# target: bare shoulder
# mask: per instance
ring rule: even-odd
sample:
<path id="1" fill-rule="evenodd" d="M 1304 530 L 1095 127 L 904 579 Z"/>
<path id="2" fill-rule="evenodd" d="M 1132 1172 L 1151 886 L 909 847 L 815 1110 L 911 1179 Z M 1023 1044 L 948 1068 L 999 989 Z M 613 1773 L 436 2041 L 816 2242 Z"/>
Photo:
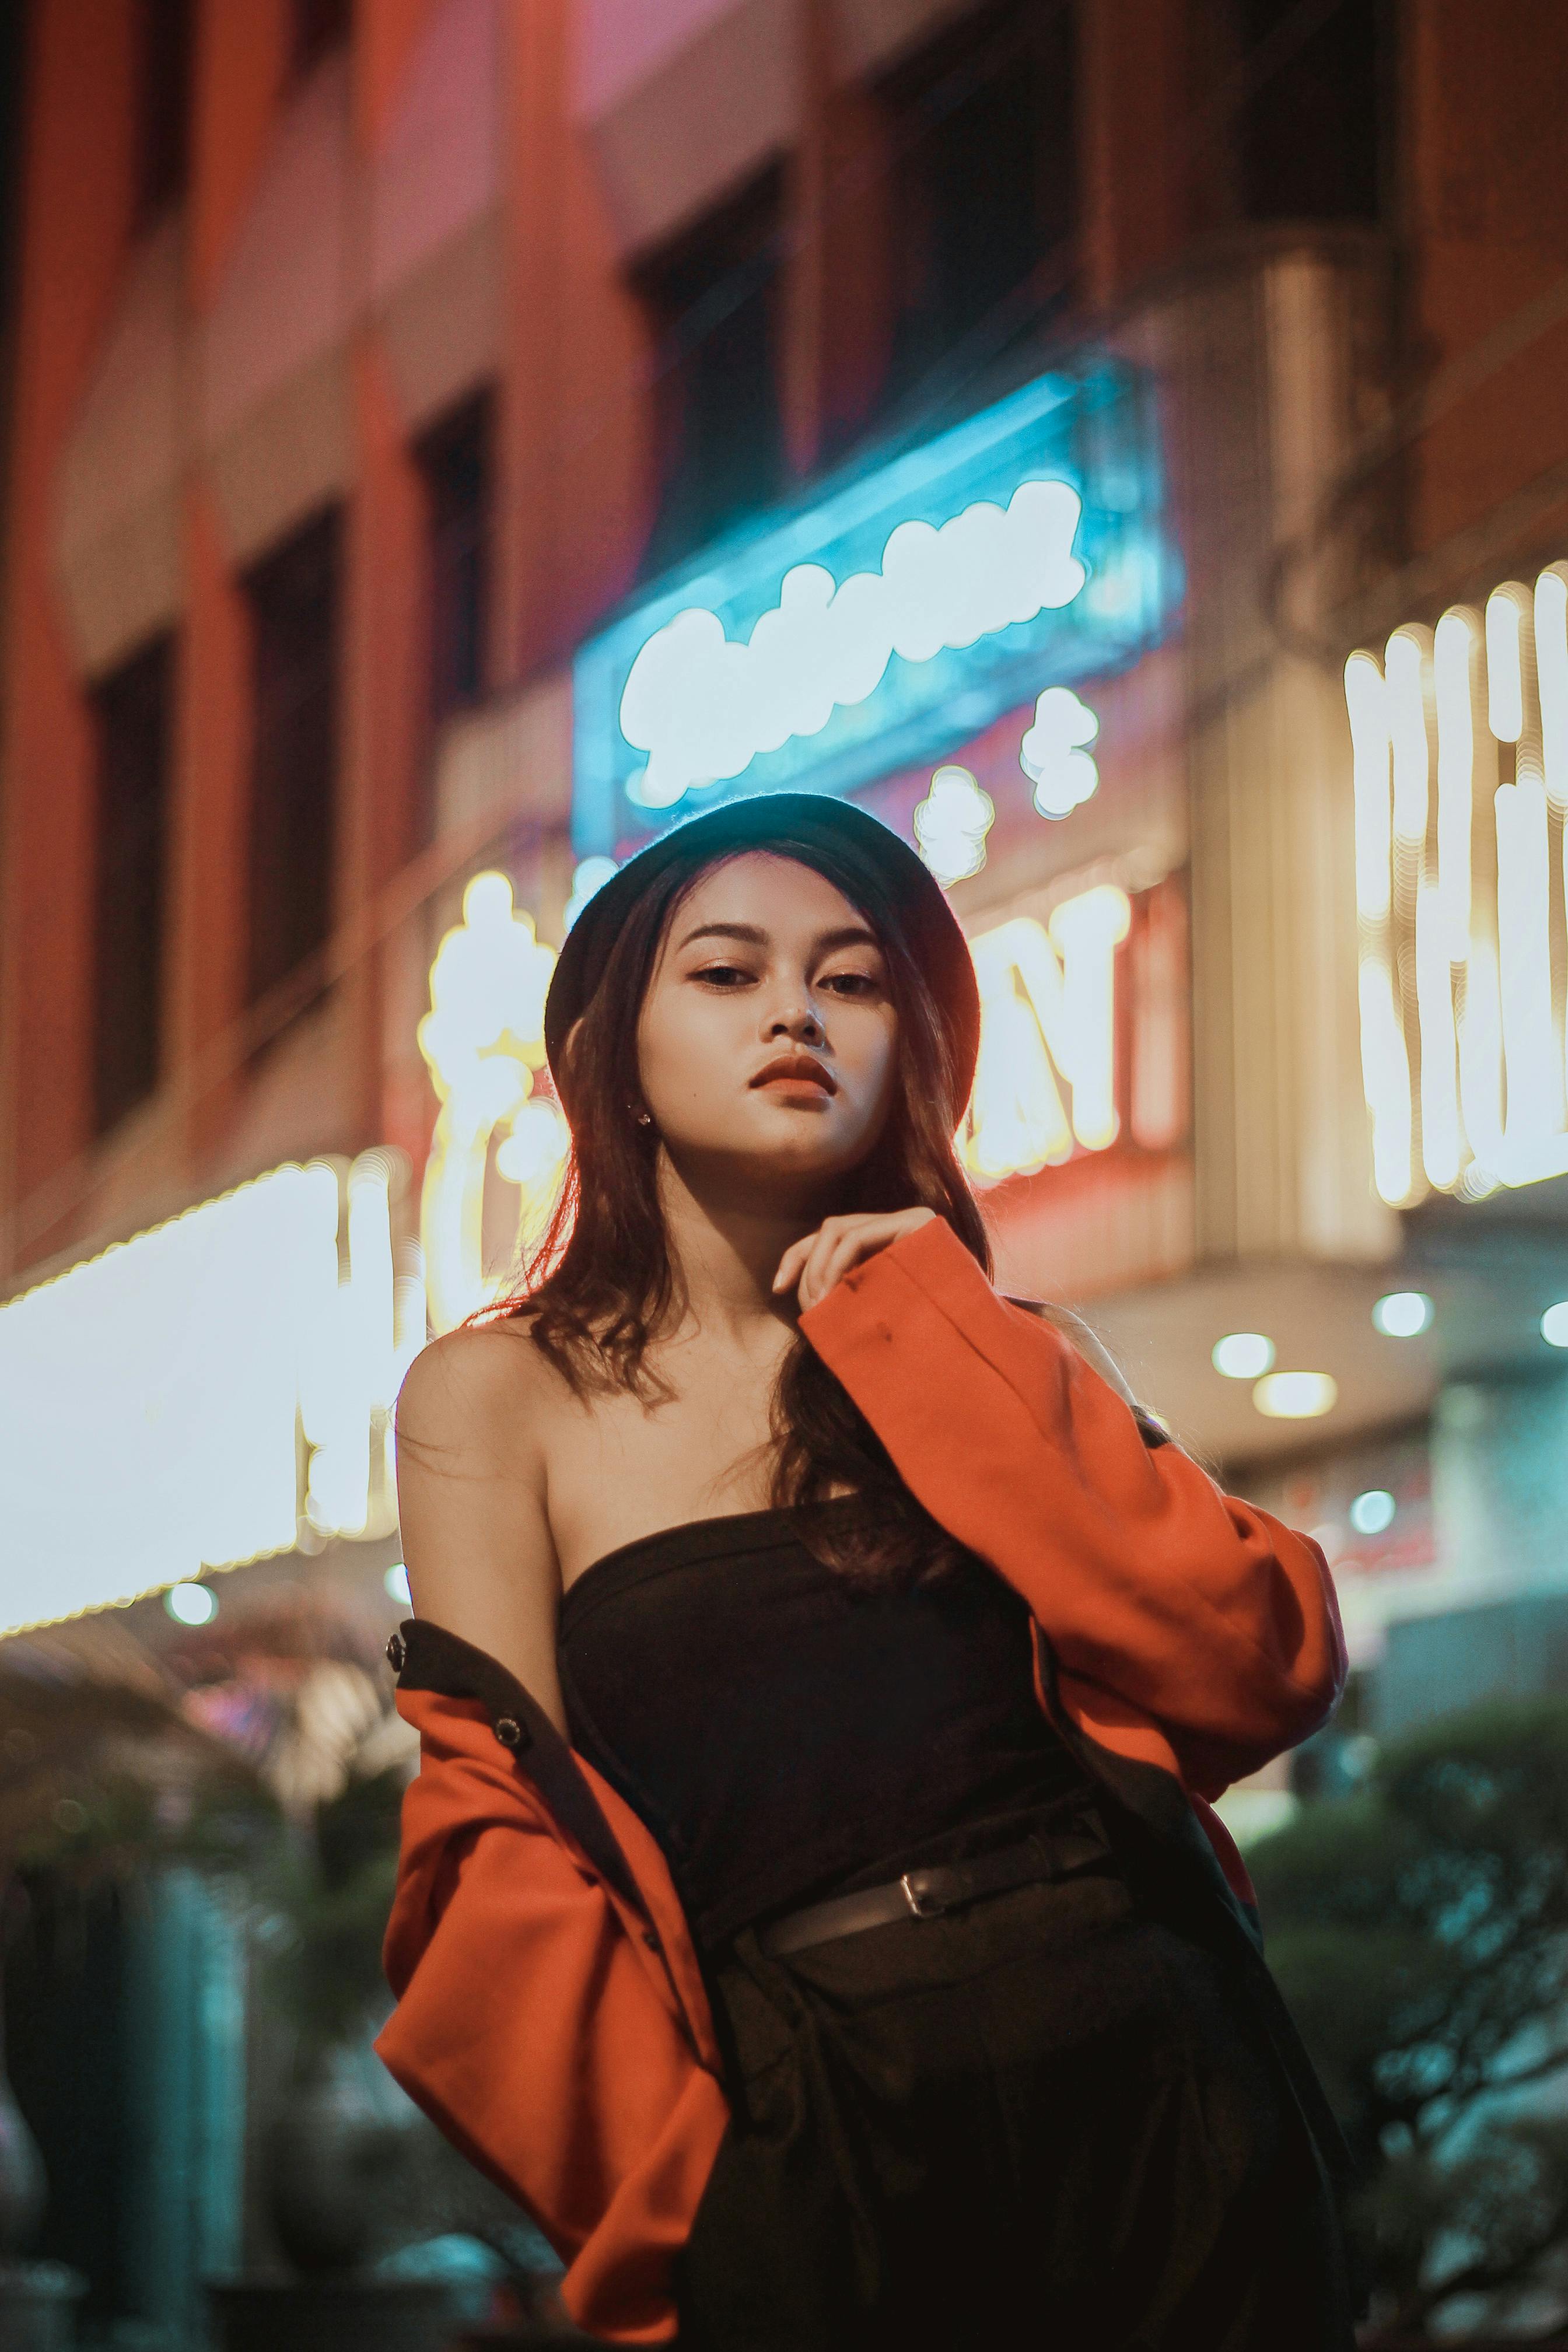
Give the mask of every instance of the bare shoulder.
<path id="1" fill-rule="evenodd" d="M 520 1321 L 461 1326 L 434 1339 L 416 1357 L 401 1386 L 395 1411 L 398 1442 L 431 1457 L 466 1455 L 500 1447 L 508 1457 L 538 1446 L 543 1418 L 561 1403 L 564 1383 Z"/>
<path id="2" fill-rule="evenodd" d="M 551 1410 L 564 1384 L 521 1327 L 508 1323 L 462 1326 L 431 1342 L 412 1363 L 396 1404 L 396 1462 L 401 1537 L 415 1612 L 484 1650 L 516 1675 L 560 1729 L 565 1727 L 553 1647 L 560 1573 L 548 1517 L 546 1468 Z"/>
<path id="3" fill-rule="evenodd" d="M 1013 1297 L 1010 1303 L 1057 1327 L 1100 1375 L 1131 1406 L 1137 1408 L 1137 1400 L 1121 1370 L 1098 1334 L 1084 1318 L 1061 1304 Z"/>

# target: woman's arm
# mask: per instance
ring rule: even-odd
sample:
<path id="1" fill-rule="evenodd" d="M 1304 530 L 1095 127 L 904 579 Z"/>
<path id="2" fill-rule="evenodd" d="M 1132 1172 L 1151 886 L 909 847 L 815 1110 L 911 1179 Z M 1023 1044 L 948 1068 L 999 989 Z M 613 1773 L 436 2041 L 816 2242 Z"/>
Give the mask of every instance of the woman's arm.
<path id="1" fill-rule="evenodd" d="M 543 1453 L 537 1435 L 549 1374 L 521 1328 L 474 1327 L 447 1333 L 416 1357 L 396 1402 L 397 1488 L 404 1553 L 415 1613 L 463 1637 L 509 1668 L 564 1736 L 566 1727 L 556 1662 L 559 1570 L 546 1511 Z"/>
<path id="2" fill-rule="evenodd" d="M 942 1524 L 1022 1590 L 1055 1647 L 1068 1703 L 1086 1728 L 1127 1752 L 1150 1754 L 1141 1726 L 1164 1741 L 1188 1787 L 1210 1796 L 1307 1736 L 1329 1713 L 1342 1684 L 1345 1658 L 1333 1588 L 1320 1548 L 1258 1508 L 1227 1495 L 1175 1444 L 1151 1446 L 1126 1401 L 1049 1322 L 1002 1300 L 946 1223 L 925 1217 L 860 1256 L 802 1316 L 801 1330 L 865 1412 L 909 1486 Z"/>
<path id="3" fill-rule="evenodd" d="M 589 1784 L 650 1906 L 646 1916 L 601 1879 L 548 1811 L 521 1748 L 501 1743 L 483 1704 L 414 1685 L 398 1691 L 398 1712 L 420 1732 L 420 1769 L 405 1796 L 397 1881 L 383 1959 L 396 2007 L 374 2043 L 382 2063 L 456 2146 L 531 2214 L 568 2268 L 563 2292 L 572 2315 L 595 2335 L 629 2343 L 666 2341 L 676 2330 L 669 2263 L 694 2210 L 728 2117 L 695 1958 L 683 1976 L 679 1903 L 650 1837 L 606 1786 Z M 554 1649 L 558 1581 L 537 1442 L 545 1373 L 521 1335 L 480 1328 L 447 1335 L 416 1358 L 398 1399 L 398 1483 L 405 1557 L 417 1615 L 457 1633 L 502 1664 L 564 1733 Z"/>

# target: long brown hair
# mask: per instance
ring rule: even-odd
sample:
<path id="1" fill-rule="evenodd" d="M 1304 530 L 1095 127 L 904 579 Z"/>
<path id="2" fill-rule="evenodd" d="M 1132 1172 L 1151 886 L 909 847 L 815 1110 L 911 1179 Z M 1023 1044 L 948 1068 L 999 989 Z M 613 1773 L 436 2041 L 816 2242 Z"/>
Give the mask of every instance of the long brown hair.
<path id="1" fill-rule="evenodd" d="M 675 1278 L 657 1185 L 658 1136 L 634 1115 L 640 1094 L 637 1038 L 643 1002 L 672 918 L 700 876 L 728 858 L 699 848 L 655 875 L 630 909 L 570 1045 L 573 1147 L 550 1223 L 512 1292 L 482 1317 L 526 1316 L 533 1339 L 579 1395 L 612 1388 L 651 1398 L 662 1391 L 644 1359 L 675 1302 Z M 849 842 L 805 840 L 783 830 L 760 846 L 814 869 L 842 893 L 879 936 L 898 1020 L 899 1079 L 886 1127 L 868 1158 L 847 1177 L 840 1211 L 892 1211 L 922 1204 L 944 1217 L 988 1275 L 992 1257 L 979 1210 L 952 1149 L 965 1077 L 958 1045 L 923 974 L 899 903 L 875 859 Z M 864 1415 L 805 1340 L 798 1335 L 783 1360 L 773 1402 L 773 1505 L 799 1510 L 802 1534 L 818 1558 L 858 1584 L 908 1583 L 942 1573 L 956 1549 L 910 1493 Z"/>

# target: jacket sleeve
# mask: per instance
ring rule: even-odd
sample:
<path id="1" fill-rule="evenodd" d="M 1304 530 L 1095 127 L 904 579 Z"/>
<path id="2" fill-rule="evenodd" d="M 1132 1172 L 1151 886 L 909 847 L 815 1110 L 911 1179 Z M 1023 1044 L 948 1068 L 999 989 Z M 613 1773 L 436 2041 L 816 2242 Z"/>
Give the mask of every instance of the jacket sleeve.
<path id="1" fill-rule="evenodd" d="M 618 2342 L 662 2342 L 676 2331 L 668 2263 L 687 2232 L 729 2113 L 718 2081 L 698 2060 L 672 1998 L 661 1994 L 655 1958 L 591 1868 L 576 1861 L 475 1704 L 416 1691 L 399 1693 L 399 1709 L 421 1732 L 421 1769 L 405 1795 L 398 1881 L 383 1954 L 396 2008 L 374 2045 L 394 2077 L 464 2154 L 529 2211 L 568 2268 L 563 2295 L 578 2324 Z"/>
<path id="2" fill-rule="evenodd" d="M 1138 1726 L 1156 1725 L 1188 1789 L 1210 1799 L 1318 1727 L 1342 1690 L 1346 1661 L 1334 1591 L 1321 1548 L 1260 1509 L 1228 1496 L 1175 1444 L 1148 1446 L 1134 1413 L 1053 1325 L 1001 1299 L 949 1225 L 938 1218 L 860 1265 L 800 1319 L 802 1332 L 861 1408 L 912 1492 L 940 1523 L 1022 1591 L 1052 1644 L 1061 1669 L 1064 1698 L 1085 1728 L 1127 1753 L 1139 1752 Z"/>

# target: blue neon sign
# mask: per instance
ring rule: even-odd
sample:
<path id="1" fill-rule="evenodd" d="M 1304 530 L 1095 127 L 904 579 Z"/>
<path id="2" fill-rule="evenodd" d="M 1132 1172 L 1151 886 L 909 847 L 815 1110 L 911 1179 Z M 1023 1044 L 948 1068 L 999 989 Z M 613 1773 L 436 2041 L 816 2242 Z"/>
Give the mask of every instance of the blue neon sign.
<path id="1" fill-rule="evenodd" d="M 1005 710 L 1048 687 L 1124 667 L 1160 634 L 1178 592 L 1177 566 L 1161 529 L 1162 488 L 1144 382 L 1127 367 L 1105 362 L 1086 374 L 1045 376 L 931 442 L 822 490 L 798 511 L 774 516 L 712 549 L 583 646 L 574 667 L 574 838 L 579 856 L 623 854 L 674 820 L 730 797 L 785 787 L 845 793 L 900 767 L 944 757 Z"/>

